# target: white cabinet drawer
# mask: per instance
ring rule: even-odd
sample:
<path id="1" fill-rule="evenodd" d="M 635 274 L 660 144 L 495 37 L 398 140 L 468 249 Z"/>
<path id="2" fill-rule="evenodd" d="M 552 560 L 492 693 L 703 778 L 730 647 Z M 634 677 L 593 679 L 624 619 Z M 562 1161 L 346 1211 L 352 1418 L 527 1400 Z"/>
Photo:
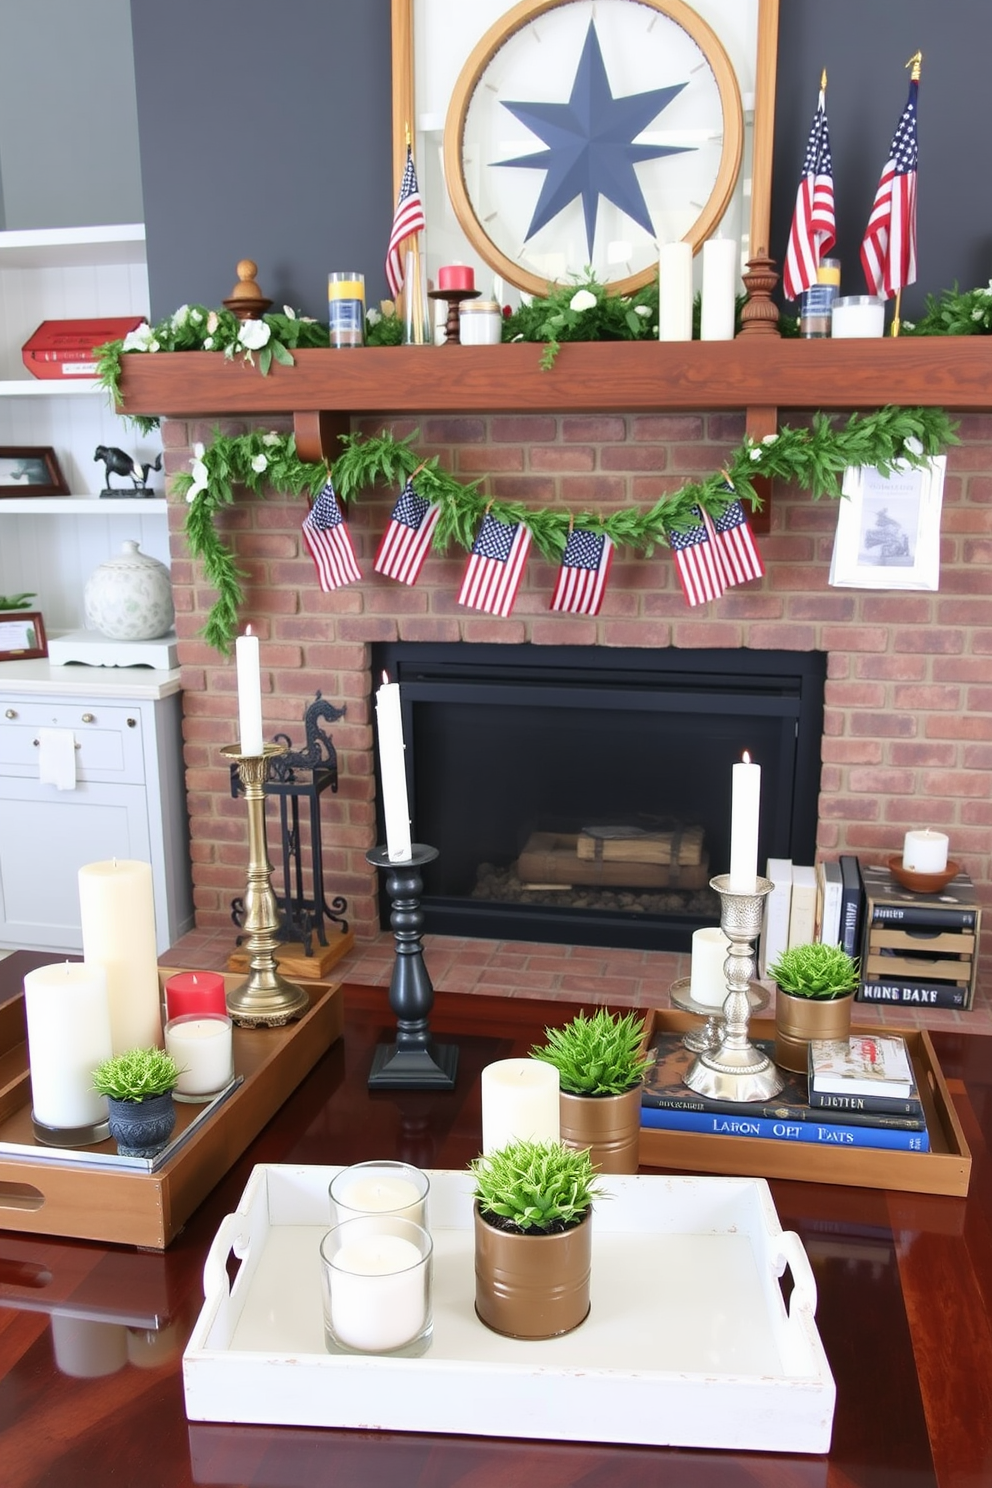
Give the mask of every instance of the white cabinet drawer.
<path id="1" fill-rule="evenodd" d="M 39 766 L 39 729 L 46 728 L 71 730 L 74 736 L 77 778 L 82 781 L 141 784 L 144 780 L 141 710 L 95 700 L 87 703 L 58 700 L 21 700 L 7 696 L 0 699 L 0 774 L 37 777 Z"/>

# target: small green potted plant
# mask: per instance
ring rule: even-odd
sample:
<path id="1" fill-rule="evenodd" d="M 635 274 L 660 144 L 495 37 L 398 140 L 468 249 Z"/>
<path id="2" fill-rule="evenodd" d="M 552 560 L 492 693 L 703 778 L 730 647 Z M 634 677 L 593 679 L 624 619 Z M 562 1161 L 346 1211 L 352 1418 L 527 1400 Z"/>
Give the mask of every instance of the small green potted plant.
<path id="1" fill-rule="evenodd" d="M 594 1166 L 605 1173 L 637 1173 L 639 1161 L 640 1112 L 643 1078 L 652 1061 L 644 1050 L 644 1020 L 633 1012 L 613 1014 L 603 1007 L 588 1018 L 582 1011 L 563 1028 L 546 1028 L 546 1045 L 533 1047 L 531 1056 L 554 1065 L 559 1071 L 561 1140 L 566 1146 L 590 1150 Z"/>
<path id="2" fill-rule="evenodd" d="M 777 985 L 775 1008 L 776 1035 L 775 1062 L 790 1071 L 806 1073 L 809 1042 L 814 1039 L 848 1039 L 850 1032 L 852 1005 L 859 978 L 858 962 L 840 947 L 821 943 L 811 943 L 788 948 L 768 969 L 768 975 Z"/>
<path id="3" fill-rule="evenodd" d="M 173 1058 L 162 1049 L 152 1047 L 129 1050 L 103 1061 L 93 1072 L 93 1087 L 108 1098 L 110 1132 L 117 1142 L 119 1155 L 149 1158 L 157 1154 L 168 1142 L 176 1121 L 173 1092 L 181 1073 Z"/>
<path id="4" fill-rule="evenodd" d="M 495 1332 L 521 1339 L 551 1338 L 573 1330 L 587 1317 L 590 1304 L 592 1202 L 602 1194 L 589 1154 L 554 1143 L 518 1141 L 475 1159 L 469 1167 L 474 1181 L 476 1311 L 481 1321 Z"/>

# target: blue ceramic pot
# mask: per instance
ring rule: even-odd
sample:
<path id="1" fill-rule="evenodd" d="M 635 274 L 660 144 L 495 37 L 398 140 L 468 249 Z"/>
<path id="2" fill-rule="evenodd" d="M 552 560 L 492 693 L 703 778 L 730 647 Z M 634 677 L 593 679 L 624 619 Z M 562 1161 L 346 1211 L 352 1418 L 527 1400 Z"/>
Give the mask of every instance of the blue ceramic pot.
<path id="1" fill-rule="evenodd" d="M 147 1158 L 153 1157 L 165 1147 L 175 1126 L 176 1116 L 172 1091 L 137 1101 L 128 1101 L 108 1098 L 108 1121 L 110 1133 L 117 1142 L 119 1155 Z"/>

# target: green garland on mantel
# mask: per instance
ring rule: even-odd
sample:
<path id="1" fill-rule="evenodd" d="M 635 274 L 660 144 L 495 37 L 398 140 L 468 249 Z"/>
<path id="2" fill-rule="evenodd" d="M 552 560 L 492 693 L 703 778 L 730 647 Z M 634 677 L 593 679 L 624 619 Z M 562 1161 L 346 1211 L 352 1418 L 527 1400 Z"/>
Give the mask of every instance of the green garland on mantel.
<path id="1" fill-rule="evenodd" d="M 668 546 L 671 533 L 694 526 L 693 507 L 700 506 L 716 518 L 735 496 L 756 509 L 762 505 L 753 485 L 755 477 L 777 479 L 806 488 L 814 498 L 839 497 L 842 473 L 851 466 L 872 466 L 887 472 L 897 460 L 918 466 L 956 440 L 953 423 L 942 409 L 887 407 L 867 414 L 852 414 L 840 428 L 831 417 L 817 412 L 806 427 L 783 427 L 758 442 L 746 436 L 720 470 L 700 480 L 690 480 L 646 509 L 631 507 L 605 516 L 556 508 L 532 509 L 521 503 L 492 499 L 479 490 L 480 482 L 462 484 L 441 467 L 437 456 L 422 460 L 412 445 L 417 433 L 401 440 L 384 431 L 379 437 L 342 436 L 343 452 L 331 466 L 299 460 L 293 436 L 257 430 L 241 436 L 217 436 L 209 446 L 196 446 L 191 471 L 175 476 L 172 489 L 188 502 L 185 533 L 191 555 L 203 562 L 205 577 L 218 593 L 201 633 L 210 645 L 227 655 L 236 635 L 245 575 L 215 527 L 216 514 L 233 503 L 238 486 L 262 497 L 266 488 L 293 495 L 318 493 L 330 474 L 339 497 L 349 503 L 378 482 L 397 489 L 414 476 L 418 494 L 441 508 L 432 543 L 437 552 L 454 543 L 469 551 L 486 510 L 501 521 L 526 524 L 539 551 L 551 561 L 559 560 L 572 527 L 607 534 L 616 545 L 649 555 L 658 544 Z"/>

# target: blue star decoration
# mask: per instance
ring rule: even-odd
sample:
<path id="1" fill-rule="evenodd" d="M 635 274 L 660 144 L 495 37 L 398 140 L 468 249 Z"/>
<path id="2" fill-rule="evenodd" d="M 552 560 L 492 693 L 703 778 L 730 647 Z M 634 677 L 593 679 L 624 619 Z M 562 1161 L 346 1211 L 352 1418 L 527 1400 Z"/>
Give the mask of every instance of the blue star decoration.
<path id="1" fill-rule="evenodd" d="M 568 103 L 504 102 L 503 106 L 549 146 L 547 150 L 505 161 L 493 162 L 495 166 L 546 170 L 546 175 L 526 237 L 526 242 L 578 197 L 582 198 L 589 255 L 592 259 L 599 197 L 604 196 L 653 237 L 654 229 L 634 167 L 637 163 L 679 153 L 695 147 L 657 146 L 633 143 L 637 137 L 686 87 L 686 82 L 621 97 L 613 97 L 594 22 L 590 22 Z"/>

